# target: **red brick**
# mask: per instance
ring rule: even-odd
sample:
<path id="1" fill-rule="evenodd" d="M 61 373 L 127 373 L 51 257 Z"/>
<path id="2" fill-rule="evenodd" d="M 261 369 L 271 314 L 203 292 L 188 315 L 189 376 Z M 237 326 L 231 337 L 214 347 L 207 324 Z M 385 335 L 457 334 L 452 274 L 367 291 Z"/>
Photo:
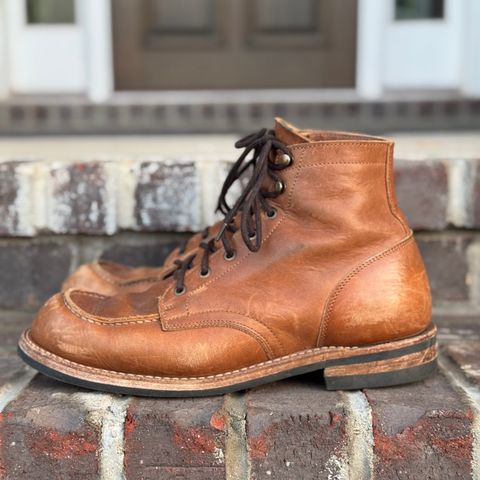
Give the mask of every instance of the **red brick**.
<path id="1" fill-rule="evenodd" d="M 281 382 L 252 390 L 247 392 L 247 438 L 251 463 L 251 479 L 280 479 L 327 478 L 335 467 L 333 460 L 342 457 L 346 440 L 345 435 L 345 413 L 341 405 L 339 393 L 327 392 L 315 379 L 309 383 L 307 376 L 295 380 Z"/>
<path id="2" fill-rule="evenodd" d="M 17 342 L 20 334 L 23 329 L 30 325 L 33 317 L 32 313 L 12 311 L 0 312 L 0 351 L 10 355 L 16 354 Z"/>
<path id="3" fill-rule="evenodd" d="M 469 268 L 469 262 L 467 256 L 467 250 L 473 239 L 472 235 L 466 235 L 462 233 L 453 235 L 417 235 L 416 238 L 428 272 L 433 299 L 437 302 L 454 301 L 465 301 L 469 299 L 469 286 L 468 282 Z"/>
<path id="4" fill-rule="evenodd" d="M 0 162 L 0 235 L 8 236 L 27 235 L 31 235 L 35 233 L 33 226 L 31 224 L 31 208 L 32 196 L 30 186 L 33 169 L 27 167 L 33 163 L 21 160 L 17 161 Z"/>
<path id="5" fill-rule="evenodd" d="M 439 329 L 439 337 L 442 342 L 464 342 L 466 337 L 470 340 L 480 340 L 480 323 L 479 316 L 473 311 L 461 314 L 457 313 L 453 314 L 447 310 L 441 313 L 437 310 L 433 316 L 433 320 Z"/>
<path id="6" fill-rule="evenodd" d="M 100 441 L 100 433 L 98 428 L 88 422 L 88 412 L 84 406 L 74 400 L 71 395 L 77 388 L 64 385 L 39 375 L 30 384 L 19 397 L 9 404 L 4 411 L 0 424 L 0 463 L 4 469 L 6 478 L 38 478 L 53 479 L 57 478 L 80 479 L 86 478 L 93 479 L 98 478 L 98 448 Z"/>
<path id="7" fill-rule="evenodd" d="M 440 161 L 432 160 L 417 161 L 409 160 L 396 160 L 395 165 L 395 188 L 400 206 L 406 215 L 412 228 L 416 230 L 443 230 L 447 225 L 448 177 L 446 164 Z"/>
<path id="8" fill-rule="evenodd" d="M 458 343 L 454 343 L 446 346 L 445 350 L 448 356 L 462 371 L 469 381 L 473 382 L 478 386 L 480 386 L 480 341 L 468 341 L 464 340 Z M 478 317 L 476 322 L 479 322 Z"/>
<path id="9" fill-rule="evenodd" d="M 12 239 L 0 241 L 0 264 L 3 272 L 0 276 L 0 308 L 12 308 L 31 309 L 38 308 L 45 300 L 58 291 L 63 281 L 71 270 L 73 259 L 73 252 L 69 245 L 62 241 L 38 240 L 27 240 Z"/>
<path id="10" fill-rule="evenodd" d="M 211 398 L 175 399 L 135 399 L 131 402 L 126 420 L 125 435 L 125 462 L 126 476 L 129 480 L 140 479 L 145 480 L 161 478 L 166 479 L 225 479 L 224 454 L 225 449 L 224 442 L 225 438 L 224 423 L 218 420 L 222 415 L 223 397 L 213 397 Z"/>
<path id="11" fill-rule="evenodd" d="M 108 171 L 106 162 L 97 162 L 93 161 L 54 166 L 50 169 L 48 182 L 49 188 L 49 196 L 47 200 L 47 228 L 54 233 L 95 234 L 114 233 L 116 229 L 116 217 L 114 191 L 107 188 L 110 172 Z"/>
<path id="12" fill-rule="evenodd" d="M 188 238 L 186 235 L 172 234 L 165 234 L 159 238 L 151 239 L 153 242 L 148 238 L 141 242 L 122 241 L 117 241 L 112 245 L 106 248 L 101 255 L 102 259 L 123 263 L 133 266 L 141 266 L 145 265 L 156 266 L 162 265 L 165 259 L 171 252 L 175 248 L 184 240 Z M 148 234 L 153 236 L 155 234 Z"/>
<path id="13" fill-rule="evenodd" d="M 200 198 L 197 174 L 197 168 L 194 162 L 149 161 L 141 163 L 136 174 L 135 205 L 134 212 L 137 229 L 148 231 L 194 231 L 200 229 Z"/>
<path id="14" fill-rule="evenodd" d="M 473 436 L 472 429 L 473 414 L 462 398 L 448 383 L 444 376 L 438 373 L 425 381 L 399 387 L 364 391 L 372 408 L 374 443 L 374 470 L 375 478 L 388 479 L 409 479 L 430 478 L 435 479 L 470 478 Z"/>

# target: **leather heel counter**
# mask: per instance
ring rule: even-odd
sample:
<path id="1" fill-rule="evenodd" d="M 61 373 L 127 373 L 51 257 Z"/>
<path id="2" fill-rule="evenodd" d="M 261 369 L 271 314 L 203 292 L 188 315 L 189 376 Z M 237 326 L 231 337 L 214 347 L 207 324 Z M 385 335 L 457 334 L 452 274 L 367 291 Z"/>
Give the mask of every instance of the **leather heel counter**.
<path id="1" fill-rule="evenodd" d="M 327 303 L 319 337 L 319 345 L 343 345 L 347 346 L 362 345 L 398 339 L 414 335 L 424 330 L 431 321 L 431 297 L 427 274 L 419 251 L 414 239 L 410 237 L 388 250 L 371 258 L 354 269 L 336 286 Z"/>

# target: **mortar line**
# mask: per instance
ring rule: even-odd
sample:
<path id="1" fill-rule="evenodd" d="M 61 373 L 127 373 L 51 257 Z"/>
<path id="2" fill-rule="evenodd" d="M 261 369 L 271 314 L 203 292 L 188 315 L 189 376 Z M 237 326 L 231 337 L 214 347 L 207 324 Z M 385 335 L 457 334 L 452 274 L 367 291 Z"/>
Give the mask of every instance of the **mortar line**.
<path id="1" fill-rule="evenodd" d="M 471 162 L 465 159 L 459 159 L 457 160 L 448 162 L 447 167 L 448 194 L 447 199 L 447 221 L 456 227 L 470 226 L 472 213 L 468 203 L 473 186 L 471 171 Z"/>
<path id="2" fill-rule="evenodd" d="M 467 258 L 469 267 L 468 270 L 468 274 L 470 278 L 469 293 L 469 298 L 474 308 L 480 306 L 480 243 L 477 239 L 473 243 L 468 246 L 467 251 Z"/>
<path id="3" fill-rule="evenodd" d="M 0 387 L 0 413 L 5 409 L 8 404 L 17 398 L 28 385 L 35 376 L 37 372 L 29 367 L 25 366 L 20 372 L 16 372 L 5 384 Z"/>
<path id="4" fill-rule="evenodd" d="M 346 431 L 348 440 L 347 447 L 349 480 L 369 480 L 373 478 L 373 447 L 374 443 L 371 408 L 367 398 L 364 393 L 360 391 L 348 392 L 345 391 L 340 393 L 344 399 L 347 412 Z"/>
<path id="5" fill-rule="evenodd" d="M 454 389 L 461 393 L 471 408 L 473 413 L 472 430 L 473 441 L 472 442 L 472 462 L 471 466 L 472 480 L 480 480 L 480 389 L 469 383 L 460 368 L 456 365 L 441 352 L 438 359 L 440 369 Z"/>
<path id="6" fill-rule="evenodd" d="M 126 479 L 124 467 L 125 429 L 125 424 L 127 412 L 130 400 L 130 397 L 120 398 L 112 396 L 111 401 L 104 414 L 102 420 L 100 443 L 99 462 L 100 478 L 103 480 L 122 480 Z"/>
<path id="7" fill-rule="evenodd" d="M 99 431 L 99 444 L 97 450 L 99 476 L 100 480 L 125 480 L 124 461 L 125 423 L 130 397 L 94 391 L 77 391 L 73 393 L 58 392 L 53 394 L 58 398 L 63 398 L 79 404 L 85 412 L 85 421 Z"/>
<path id="8" fill-rule="evenodd" d="M 250 478 L 250 466 L 246 428 L 246 422 L 247 412 L 244 392 L 225 394 L 223 408 L 227 418 L 226 427 L 225 450 L 225 462 L 226 480 L 246 480 Z"/>

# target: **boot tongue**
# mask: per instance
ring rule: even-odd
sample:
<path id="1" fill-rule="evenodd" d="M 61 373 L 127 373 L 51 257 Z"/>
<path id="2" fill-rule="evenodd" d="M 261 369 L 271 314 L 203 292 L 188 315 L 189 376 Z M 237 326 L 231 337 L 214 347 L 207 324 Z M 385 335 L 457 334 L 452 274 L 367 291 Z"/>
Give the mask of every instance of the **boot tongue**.
<path id="1" fill-rule="evenodd" d="M 310 141 L 307 137 L 302 134 L 302 131 L 287 122 L 281 118 L 277 117 L 275 119 L 275 125 L 274 129 L 275 135 L 281 142 L 287 145 L 290 145 L 302 143 L 306 143 Z"/>

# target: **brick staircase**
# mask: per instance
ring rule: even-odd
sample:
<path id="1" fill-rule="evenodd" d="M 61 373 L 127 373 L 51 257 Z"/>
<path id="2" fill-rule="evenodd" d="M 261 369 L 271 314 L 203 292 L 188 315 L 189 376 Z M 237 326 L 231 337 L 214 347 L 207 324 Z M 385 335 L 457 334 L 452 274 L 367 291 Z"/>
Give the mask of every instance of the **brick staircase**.
<path id="1" fill-rule="evenodd" d="M 237 394 L 200 399 L 154 399 L 127 397 L 87 391 L 48 379 L 23 366 L 15 354 L 15 342 L 21 327 L 30 321 L 30 314 L 2 314 L 0 383 L 0 478 L 11 479 L 159 479 L 278 479 L 282 480 L 311 479 L 477 479 L 479 475 L 480 445 L 480 330 L 477 318 L 456 318 L 455 326 L 441 327 L 440 337 L 443 343 L 439 373 L 426 381 L 402 387 L 348 392 L 326 392 L 315 373 Z"/>
<path id="2" fill-rule="evenodd" d="M 230 136 L 6 139 L 0 141 L 0 439 L 0 478 L 205 479 L 367 479 L 480 478 L 480 141 L 474 134 L 419 135 L 397 137 L 396 186 L 400 201 L 415 231 L 430 275 L 442 346 L 439 372 L 429 380 L 405 387 L 351 392 L 326 392 L 314 374 L 237 394 L 201 399 L 146 399 L 117 396 L 78 389 L 48 379 L 23 366 L 14 351 L 19 331 L 31 321 L 32 313 L 59 286 L 64 277 L 80 263 L 101 256 L 134 264 L 160 264 L 170 249 L 189 232 L 212 222 L 215 199 L 230 161 L 235 157 Z"/>

